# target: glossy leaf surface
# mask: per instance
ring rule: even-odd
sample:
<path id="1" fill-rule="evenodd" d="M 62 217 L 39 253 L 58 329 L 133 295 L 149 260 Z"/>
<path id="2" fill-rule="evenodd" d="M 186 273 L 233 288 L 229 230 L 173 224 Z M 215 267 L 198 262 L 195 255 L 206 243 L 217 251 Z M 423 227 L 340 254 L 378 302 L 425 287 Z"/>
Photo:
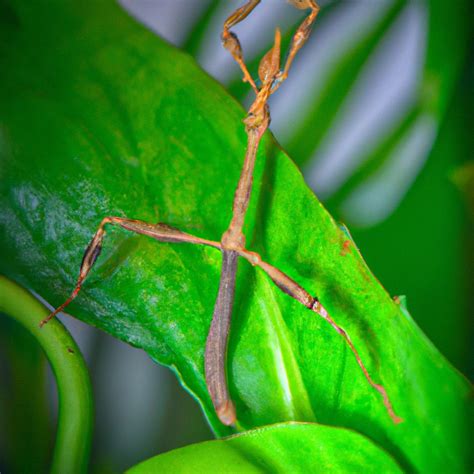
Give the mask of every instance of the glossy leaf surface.
<path id="1" fill-rule="evenodd" d="M 2 71 L 0 93 L 0 239 L 2 251 L 0 270 L 41 294 L 56 306 L 62 303 L 73 287 L 85 247 L 103 216 L 112 215 L 164 222 L 205 238 L 219 239 L 230 218 L 233 191 L 239 175 L 246 144 L 242 121 L 245 112 L 224 90 L 197 67 L 194 61 L 135 23 L 110 0 L 91 2 L 87 9 L 72 0 L 36 1 L 17 0 L 1 4 L 0 65 Z M 285 421 L 308 421 L 353 428 L 387 450 L 405 470 L 434 471 L 441 463 L 457 473 L 465 465 L 464 404 L 469 388 L 371 274 L 357 250 L 304 183 L 301 173 L 267 134 L 259 151 L 252 198 L 246 226 L 247 244 L 319 297 L 335 320 L 347 330 L 374 378 L 386 386 L 396 410 L 406 421 L 395 426 L 386 413 L 380 398 L 368 385 L 346 345 L 328 325 L 277 289 L 264 274 L 241 263 L 228 358 L 230 389 L 236 404 L 240 430 Z M 200 403 L 218 436 L 231 433 L 216 420 L 204 381 L 204 347 L 218 286 L 221 255 L 216 250 L 160 243 L 111 228 L 106 237 L 104 251 L 77 301 L 70 308 L 71 314 L 145 351 L 158 362 L 170 366 Z"/>
<path id="2" fill-rule="evenodd" d="M 313 424 L 288 423 L 270 426 L 248 431 L 240 435 L 221 440 L 205 442 L 174 450 L 143 462 L 127 471 L 128 474 L 147 474 L 164 472 L 203 474 L 213 471 L 226 474 L 282 472 L 303 473 L 340 473 L 344 472 L 391 473 L 403 473 L 392 458 L 365 437 L 349 430 Z"/>
<path id="3" fill-rule="evenodd" d="M 426 59 L 415 102 L 402 119 L 374 149 L 368 150 L 364 159 L 352 175 L 325 203 L 334 216 L 353 226 L 351 230 L 368 263 L 391 292 L 407 294 L 412 316 L 448 358 L 463 371 L 470 368 L 469 344 L 470 288 L 463 282 L 468 276 L 471 259 L 466 254 L 465 236 L 469 231 L 460 196 L 450 180 L 454 170 L 470 157 L 471 146 L 466 141 L 470 135 L 468 104 L 472 96 L 468 71 L 469 58 L 466 52 L 473 24 L 472 3 L 464 0 L 459 1 L 454 8 L 447 9 L 441 0 L 429 0 L 427 4 Z M 392 206 L 392 213 L 384 220 L 369 228 L 354 228 L 362 212 L 356 213 L 351 206 L 351 193 L 367 193 L 367 189 L 379 185 L 381 199 L 373 196 L 372 201 L 378 204 L 362 210 L 365 217 L 388 196 L 393 182 L 386 172 L 378 175 L 379 171 L 400 159 L 407 163 L 405 154 L 397 149 L 417 128 L 421 122 L 429 123 L 430 133 L 429 146 L 422 147 L 409 161 L 410 166 L 418 161 L 416 180 L 400 191 L 401 201 Z M 398 180 L 403 171 L 399 166 L 396 171 L 392 168 L 391 177 Z"/>

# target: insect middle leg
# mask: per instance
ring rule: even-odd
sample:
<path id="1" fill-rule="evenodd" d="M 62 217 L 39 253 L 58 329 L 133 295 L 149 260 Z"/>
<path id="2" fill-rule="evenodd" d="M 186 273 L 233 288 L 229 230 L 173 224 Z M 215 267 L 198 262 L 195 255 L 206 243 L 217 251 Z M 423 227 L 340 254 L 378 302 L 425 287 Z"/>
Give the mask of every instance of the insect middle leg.
<path id="1" fill-rule="evenodd" d="M 102 244 L 105 234 L 105 225 L 116 225 L 135 233 L 151 237 L 161 242 L 186 243 L 200 244 L 220 248 L 220 244 L 216 242 L 211 241 L 194 236 L 162 223 L 153 224 L 143 221 L 125 218 L 108 216 L 103 218 L 95 234 L 86 249 L 82 260 L 78 277 L 75 288 L 67 300 L 46 318 L 39 323 L 41 327 L 63 310 L 77 297 L 87 276 L 98 257 L 102 249 Z"/>

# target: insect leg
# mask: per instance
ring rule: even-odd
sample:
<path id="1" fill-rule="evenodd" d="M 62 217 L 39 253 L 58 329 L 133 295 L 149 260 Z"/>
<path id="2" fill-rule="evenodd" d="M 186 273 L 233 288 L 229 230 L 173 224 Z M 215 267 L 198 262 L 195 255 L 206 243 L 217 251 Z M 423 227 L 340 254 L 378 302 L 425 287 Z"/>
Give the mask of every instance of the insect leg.
<path id="1" fill-rule="evenodd" d="M 288 0 L 292 5 L 299 9 L 310 9 L 312 10 L 298 28 L 293 37 L 289 53 L 283 70 L 275 82 L 272 92 L 276 91 L 283 81 L 284 82 L 288 76 L 289 70 L 297 53 L 307 41 L 310 35 L 312 26 L 315 21 L 320 9 L 315 0 Z"/>
<path id="2" fill-rule="evenodd" d="M 105 235 L 105 226 L 109 224 L 113 225 L 117 225 L 135 233 L 149 236 L 161 242 L 168 242 L 201 244 L 221 248 L 219 243 L 193 236 L 163 223 L 153 224 L 138 220 L 116 217 L 105 217 L 101 222 L 98 229 L 86 249 L 82 260 L 78 277 L 75 288 L 67 300 L 46 318 L 39 323 L 41 327 L 63 310 L 75 299 L 80 291 L 84 281 L 101 252 L 103 239 Z"/>
<path id="3" fill-rule="evenodd" d="M 298 301 L 306 307 L 317 314 L 329 323 L 343 338 L 350 348 L 367 381 L 373 388 L 379 392 L 383 399 L 384 406 L 394 423 L 399 423 L 404 420 L 395 414 L 387 393 L 383 386 L 374 382 L 363 362 L 358 351 L 351 340 L 347 332 L 337 324 L 330 316 L 327 311 L 317 298 L 313 297 L 302 287 L 286 274 L 275 267 L 263 261 L 257 253 L 246 250 L 240 250 L 238 254 L 247 259 L 252 265 L 257 266 L 264 270 L 276 285 L 284 292 Z"/>
<path id="4" fill-rule="evenodd" d="M 245 19 L 262 0 L 249 0 L 246 4 L 239 8 L 227 18 L 224 24 L 222 35 L 223 46 L 230 52 L 242 71 L 244 75 L 243 81 L 250 84 L 256 94 L 258 93 L 258 89 L 248 70 L 243 58 L 242 48 L 237 36 L 229 30 L 231 28 Z"/>

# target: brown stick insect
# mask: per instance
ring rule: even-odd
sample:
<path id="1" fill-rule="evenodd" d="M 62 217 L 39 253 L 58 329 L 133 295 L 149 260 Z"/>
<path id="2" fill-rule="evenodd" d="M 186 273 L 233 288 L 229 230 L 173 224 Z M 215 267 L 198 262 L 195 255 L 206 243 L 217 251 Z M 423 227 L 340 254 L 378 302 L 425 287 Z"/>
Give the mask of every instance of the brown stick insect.
<path id="1" fill-rule="evenodd" d="M 236 420 L 235 408 L 229 393 L 226 377 L 226 360 L 227 344 L 234 298 L 238 258 L 242 257 L 253 265 L 262 269 L 281 290 L 327 321 L 346 340 L 369 384 L 380 393 L 389 415 L 395 423 L 402 421 L 394 412 L 384 387 L 374 382 L 369 374 L 349 336 L 330 316 L 320 301 L 279 269 L 262 260 L 259 254 L 246 249 L 245 237 L 242 231 L 251 193 L 256 154 L 260 141 L 270 122 L 270 114 L 267 102 L 270 96 L 277 91 L 287 77 L 294 59 L 301 47 L 306 43 L 320 9 L 315 0 L 288 0 L 293 6 L 309 13 L 294 34 L 284 67 L 280 68 L 280 31 L 276 29 L 273 46 L 260 61 L 258 73 L 260 81 L 259 85 L 251 76 L 244 61 L 241 45 L 237 37 L 230 29 L 247 17 L 261 1 L 251 0 L 239 8 L 225 21 L 222 36 L 223 45 L 231 54 L 243 72 L 243 80 L 249 83 L 256 96 L 244 121 L 248 143 L 242 171 L 234 196 L 231 222 L 219 242 L 208 240 L 189 234 L 163 223 L 154 224 L 122 217 L 104 217 L 85 252 L 76 285 L 70 297 L 44 320 L 39 324 L 42 326 L 64 309 L 78 294 L 89 272 L 100 254 L 106 225 L 116 225 L 135 233 L 149 236 L 161 242 L 200 244 L 216 248 L 222 252 L 222 266 L 219 288 L 205 350 L 205 375 L 207 387 L 217 415 L 224 425 L 233 425 Z"/>

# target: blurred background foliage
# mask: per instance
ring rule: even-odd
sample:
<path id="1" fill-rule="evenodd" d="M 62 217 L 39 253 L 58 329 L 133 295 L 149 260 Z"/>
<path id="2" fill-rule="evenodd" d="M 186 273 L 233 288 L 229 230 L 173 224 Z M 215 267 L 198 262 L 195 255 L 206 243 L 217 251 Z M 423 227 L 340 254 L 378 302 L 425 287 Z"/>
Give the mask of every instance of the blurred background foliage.
<path id="1" fill-rule="evenodd" d="M 355 0 L 321 2 L 323 8 L 310 41 L 297 59 L 284 91 L 272 97 L 272 130 L 284 149 L 301 167 L 307 181 L 335 218 L 346 224 L 372 271 L 392 295 L 407 295 L 409 311 L 428 336 L 458 369 L 472 376 L 469 316 L 473 311 L 473 257 L 474 197 L 473 132 L 474 78 L 472 41 L 473 5 L 467 0 L 448 4 L 440 0 Z M 116 472 L 152 455 L 194 442 L 213 438 L 195 402 L 179 386 L 171 372 L 150 362 L 146 355 L 76 321 L 63 318 L 85 354 L 93 379 L 97 416 L 92 464 L 97 472 Z M 35 343 L 15 323 L 0 318 L 0 371 L 3 382 L 0 389 L 0 472 L 41 472 L 48 462 L 47 452 L 53 438 L 55 405 L 53 381 Z M 219 32 L 225 17 L 243 1 L 225 0 L 121 0 L 122 5 L 141 22 L 190 54 L 246 106 L 249 102 L 248 86 L 240 81 L 240 72 L 219 44 Z M 264 0 L 247 22 L 236 28 L 253 71 L 258 66 L 257 58 L 270 47 L 274 25 L 281 25 L 285 45 L 302 15 L 280 0 Z M 26 435 L 36 463 L 34 470 L 10 441 Z"/>

